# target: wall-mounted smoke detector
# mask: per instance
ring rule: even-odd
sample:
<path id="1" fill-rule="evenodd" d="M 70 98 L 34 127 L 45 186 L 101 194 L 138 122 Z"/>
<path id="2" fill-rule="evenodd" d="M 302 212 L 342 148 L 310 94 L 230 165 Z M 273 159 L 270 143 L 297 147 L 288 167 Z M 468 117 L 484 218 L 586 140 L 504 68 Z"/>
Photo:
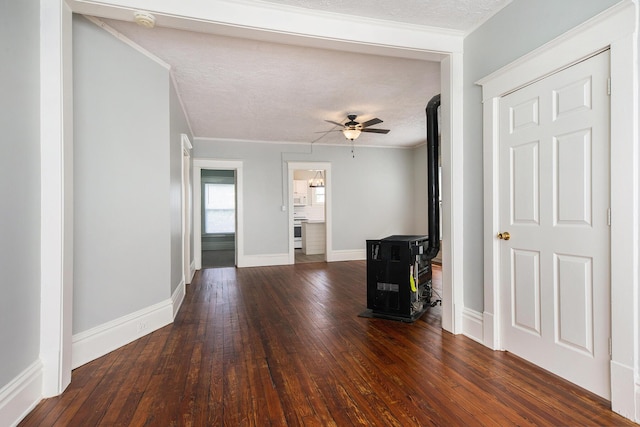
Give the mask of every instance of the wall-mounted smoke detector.
<path id="1" fill-rule="evenodd" d="M 155 25 L 156 20 L 154 16 L 151 14 L 147 12 L 141 11 L 138 11 L 134 12 L 134 21 L 139 25 L 148 28 L 153 28 Z"/>

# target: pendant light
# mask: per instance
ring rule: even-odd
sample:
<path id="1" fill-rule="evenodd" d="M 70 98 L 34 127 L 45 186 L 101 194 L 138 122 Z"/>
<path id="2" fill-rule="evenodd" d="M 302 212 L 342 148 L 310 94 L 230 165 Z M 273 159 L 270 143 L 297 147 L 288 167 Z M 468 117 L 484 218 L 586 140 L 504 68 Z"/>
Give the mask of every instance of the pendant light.
<path id="1" fill-rule="evenodd" d="M 315 175 L 313 179 L 309 180 L 309 187 L 314 188 L 320 187 L 324 187 L 325 185 L 323 175 L 321 170 L 317 170 Z"/>

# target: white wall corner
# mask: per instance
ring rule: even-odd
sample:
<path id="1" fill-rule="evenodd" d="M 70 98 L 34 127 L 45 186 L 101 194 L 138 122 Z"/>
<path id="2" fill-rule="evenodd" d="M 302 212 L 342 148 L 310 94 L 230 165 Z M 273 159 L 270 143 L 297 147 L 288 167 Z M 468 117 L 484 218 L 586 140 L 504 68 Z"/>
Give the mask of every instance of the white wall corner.
<path id="1" fill-rule="evenodd" d="M 441 102 L 442 136 L 441 140 L 442 172 L 442 238 L 443 242 L 442 253 L 442 283 L 443 287 L 442 328 L 454 334 L 462 333 L 462 314 L 464 286 L 464 203 L 463 190 L 464 178 L 463 109 L 463 53 L 452 53 L 441 61 Z"/>
<path id="2" fill-rule="evenodd" d="M 44 397 L 59 395 L 71 381 L 71 359 L 73 284 L 73 105 L 72 80 L 72 13 L 65 1 L 40 1 L 40 119 L 41 207 L 41 259 L 40 358 L 42 365 L 42 382 L 40 391 Z"/>
<path id="3" fill-rule="evenodd" d="M 0 390 L 0 425 L 5 426 L 15 426 L 39 403 L 42 398 L 43 370 L 41 361 L 37 360 L 1 389 Z"/>
<path id="4" fill-rule="evenodd" d="M 483 344 L 493 350 L 501 350 L 498 340 L 496 339 L 494 327 L 494 314 L 486 311 L 483 314 Z"/>
<path id="5" fill-rule="evenodd" d="M 186 286 L 183 278 L 173 293 L 171 297 L 173 311 L 173 315 L 172 319 L 175 319 L 180 308 L 184 300 L 186 293 Z"/>
<path id="6" fill-rule="evenodd" d="M 282 254 L 251 255 L 240 256 L 238 253 L 238 268 L 249 267 L 261 267 L 266 266 L 289 265 L 289 253 L 284 253 Z"/>
<path id="7" fill-rule="evenodd" d="M 633 367 L 623 365 L 612 360 L 610 365 L 611 383 L 616 385 L 611 388 L 611 410 L 627 418 L 636 421 L 640 419 L 637 409 L 636 401 L 640 403 L 640 393 L 634 379 L 634 372 Z"/>
<path id="8" fill-rule="evenodd" d="M 74 369 L 102 356 L 173 322 L 174 310 L 174 302 L 173 297 L 156 304 L 77 334 L 73 335 L 72 365 Z"/>
<path id="9" fill-rule="evenodd" d="M 184 102 L 180 93 L 178 85 L 175 76 L 174 70 L 170 68 L 169 72 L 170 80 L 176 94 L 183 114 L 186 120 L 187 126 L 191 136 L 195 135 L 191 124 L 189 115 L 187 113 Z M 184 141 L 186 138 L 187 145 L 187 149 L 191 150 L 193 147 L 187 135 L 182 134 L 183 148 L 184 146 Z"/>
<path id="10" fill-rule="evenodd" d="M 351 261 L 358 260 L 366 260 L 366 249 L 356 249 L 354 250 L 337 250 L 329 251 L 326 256 L 327 262 Z"/>
<path id="11" fill-rule="evenodd" d="M 483 317 L 482 313 L 470 309 L 465 307 L 462 311 L 462 334 L 480 343 L 484 344 L 483 335 Z"/>

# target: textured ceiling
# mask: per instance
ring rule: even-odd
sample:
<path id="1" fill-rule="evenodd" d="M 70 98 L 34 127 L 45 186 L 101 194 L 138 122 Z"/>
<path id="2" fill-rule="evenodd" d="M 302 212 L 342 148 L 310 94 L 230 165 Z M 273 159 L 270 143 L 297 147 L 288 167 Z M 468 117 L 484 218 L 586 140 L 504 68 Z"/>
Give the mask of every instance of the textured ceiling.
<path id="1" fill-rule="evenodd" d="M 415 146 L 425 142 L 425 106 L 431 97 L 440 92 L 440 65 L 436 62 L 347 52 L 281 44 L 159 27 L 149 30 L 130 22 L 105 20 L 107 24 L 164 61 L 170 64 L 195 137 L 280 142 L 311 142 L 341 144 L 347 142 L 340 132 L 317 133 L 334 129 L 325 119 L 345 123 L 347 114 L 357 114 L 360 122 L 377 116 L 385 122 L 373 127 L 391 129 L 390 134 L 363 133 L 356 142 L 361 145 Z M 315 9 L 324 12 L 339 13 L 460 30 L 472 28 L 506 4 L 509 0 L 271 0 L 275 3 Z"/>
<path id="2" fill-rule="evenodd" d="M 268 0 L 268 2 L 334 13 L 344 14 L 411 24 L 466 31 L 476 26 L 512 0 Z"/>

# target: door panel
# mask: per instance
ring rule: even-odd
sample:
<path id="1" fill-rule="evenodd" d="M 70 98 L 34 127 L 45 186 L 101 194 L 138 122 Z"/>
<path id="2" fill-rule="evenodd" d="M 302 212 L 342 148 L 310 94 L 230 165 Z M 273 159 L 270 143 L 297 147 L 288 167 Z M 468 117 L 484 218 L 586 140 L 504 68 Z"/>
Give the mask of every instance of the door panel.
<path id="1" fill-rule="evenodd" d="M 502 340 L 504 348 L 606 398 L 610 397 L 608 340 L 610 325 L 610 232 L 607 220 L 610 203 L 609 100 L 606 89 L 609 72 L 609 53 L 605 52 L 503 97 L 500 102 L 500 158 L 499 162 L 500 188 L 500 232 L 508 231 L 512 239 L 501 241 Z"/>
<path id="2" fill-rule="evenodd" d="M 512 192 L 511 196 L 512 204 L 511 211 L 512 223 L 519 224 L 539 224 L 539 141 L 535 141 L 511 147 L 511 184 Z"/>
<path id="3" fill-rule="evenodd" d="M 593 286 L 592 271 L 593 267 L 592 258 L 584 257 L 560 255 L 555 254 L 554 259 L 556 299 L 557 303 L 556 312 L 556 323 L 558 327 L 556 332 L 557 342 L 587 354 L 593 356 Z M 572 313 L 571 317 L 563 316 L 562 313 Z"/>
<path id="4" fill-rule="evenodd" d="M 541 336 L 540 321 L 540 271 L 539 252 L 535 251 L 512 250 L 512 296 L 513 300 L 512 305 L 512 322 L 513 326 L 537 336 Z"/>
<path id="5" fill-rule="evenodd" d="M 573 113 L 579 112 L 581 110 L 588 111 L 591 107 L 592 91 L 590 78 L 584 78 L 571 83 L 563 87 L 557 89 L 553 91 L 553 120 L 555 121 L 563 118 Z"/>
<path id="6" fill-rule="evenodd" d="M 554 203 L 557 208 L 555 212 L 555 224 L 564 225 L 591 226 L 591 210 L 592 204 L 591 189 L 591 166 L 593 162 L 591 156 L 592 150 L 590 129 L 582 129 L 570 134 L 554 137 L 554 153 L 556 161 L 554 165 L 555 191 Z"/>

